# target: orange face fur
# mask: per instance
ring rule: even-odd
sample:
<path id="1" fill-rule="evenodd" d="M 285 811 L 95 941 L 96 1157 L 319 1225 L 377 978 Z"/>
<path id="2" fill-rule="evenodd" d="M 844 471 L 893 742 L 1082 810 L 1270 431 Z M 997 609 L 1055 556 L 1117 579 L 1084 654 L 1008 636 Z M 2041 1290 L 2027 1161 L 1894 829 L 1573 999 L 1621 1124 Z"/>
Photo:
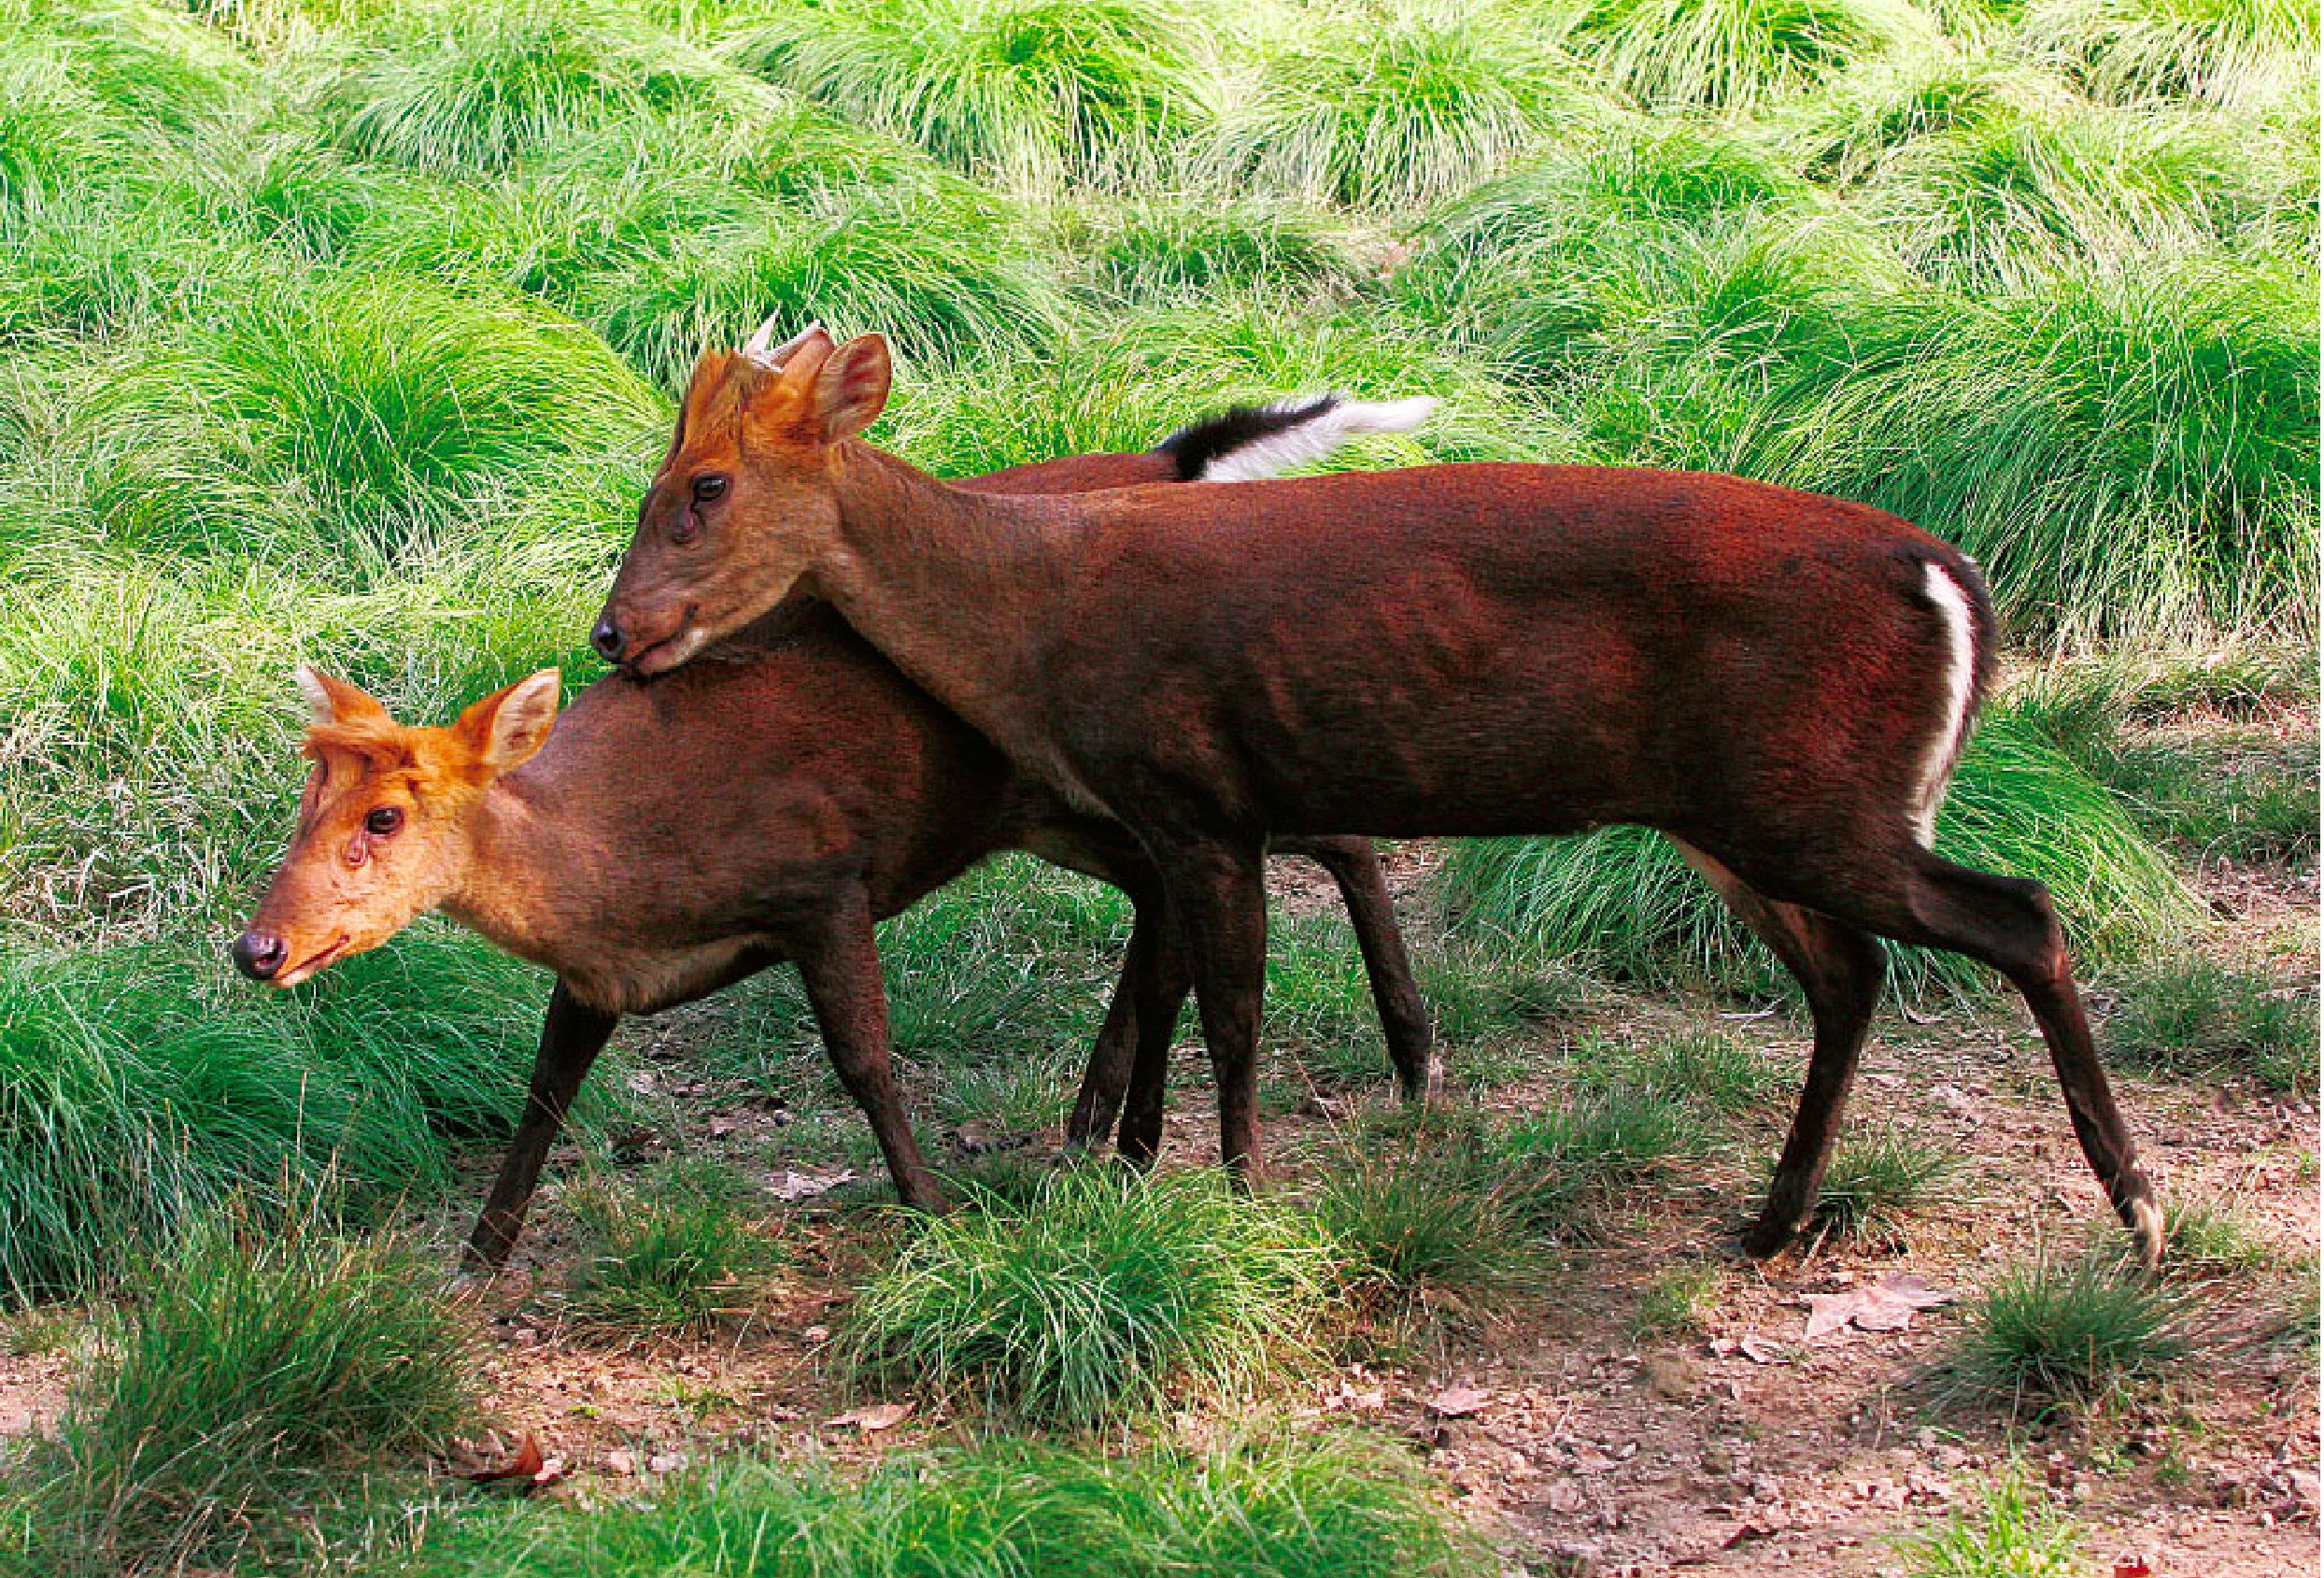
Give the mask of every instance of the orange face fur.
<path id="1" fill-rule="evenodd" d="M 817 328 L 774 354 L 705 352 L 693 373 L 672 447 L 641 506 L 638 528 L 600 620 L 596 639 L 600 653 L 638 674 L 654 675 L 680 665 L 713 639 L 744 627 L 781 601 L 835 537 L 839 515 L 829 472 L 834 447 L 870 424 L 885 406 L 892 370 L 883 338 L 864 335 L 841 348 Z"/>
<path id="2" fill-rule="evenodd" d="M 469 817 L 493 781 L 537 752 L 556 719 L 561 683 L 557 670 L 541 671 L 471 705 L 449 729 L 413 728 L 397 724 L 379 703 L 357 687 L 302 666 L 297 676 L 313 711 L 304 752 L 313 761 L 290 851 L 234 952 L 244 972 L 284 988 L 306 980 L 339 958 L 380 945 L 418 916 L 458 892 L 472 857 Z"/>

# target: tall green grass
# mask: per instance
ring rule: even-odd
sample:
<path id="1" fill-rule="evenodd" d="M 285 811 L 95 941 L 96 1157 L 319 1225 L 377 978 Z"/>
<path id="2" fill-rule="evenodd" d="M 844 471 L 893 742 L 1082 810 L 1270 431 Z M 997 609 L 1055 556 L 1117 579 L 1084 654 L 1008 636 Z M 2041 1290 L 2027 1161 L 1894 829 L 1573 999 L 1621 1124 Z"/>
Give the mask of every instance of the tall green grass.
<path id="1" fill-rule="evenodd" d="M 853 1305 L 845 1343 L 856 1374 L 872 1388 L 905 1385 L 1027 1424 L 1098 1428 L 1158 1404 L 1176 1388 L 1240 1395 L 1299 1352 L 1325 1300 L 1330 1250 L 1311 1223 L 1282 1205 L 1231 1195 L 1218 1177 L 1169 1173 L 1147 1180 L 1082 1171 L 1056 1174 L 1023 1205 L 987 1197 L 956 1215 L 928 1223 Z"/>
<path id="2" fill-rule="evenodd" d="M 465 1317 L 443 1301 L 425 1267 L 390 1240 L 360 1244 L 327 1237 L 295 1214 L 289 1227 L 209 1220 L 135 1280 L 135 1301 L 108 1320 L 70 1393 L 54 1434 L 21 1449 L 0 1513 L 0 1562 L 63 1576 L 212 1570 L 243 1557 L 285 1556 L 299 1543 L 297 1520 L 369 1469 L 419 1456 L 471 1418 L 478 1343 Z"/>
<path id="3" fill-rule="evenodd" d="M 315 90 L 315 113 L 338 142 L 361 154 L 422 168 L 496 171 L 563 136 L 741 90 L 716 64 L 615 8 L 582 0 L 487 0 L 481 4 L 442 5 L 418 2 L 386 8 L 380 23 L 353 36 Z"/>
<path id="4" fill-rule="evenodd" d="M 538 974 L 468 938 L 431 927 L 344 964 L 293 1000 L 272 999 L 226 976 L 220 933 L 205 957 L 158 947 L 107 949 L 70 956 L 16 950 L 0 957 L 0 1296 L 23 1299 L 97 1288 L 211 1212 L 240 1200 L 256 1224 L 319 1201 L 359 1222 L 449 1183 L 453 1144 L 502 1139 L 518 1110 L 545 989 Z"/>
<path id="5" fill-rule="evenodd" d="M 1641 981 L 1711 983 L 1733 990 L 1765 991 L 1787 977 L 1661 836 L 1639 829 L 1617 828 L 1575 838 L 1475 842 L 1459 846 L 1445 869 L 1443 894 L 1455 931 Z M 2124 963 L 2182 933 L 2197 916 L 2192 897 L 2162 855 L 2139 833 L 2119 803 L 2031 727 L 2004 710 L 1985 718 L 1962 762 L 1939 821 L 1937 851 L 1968 865 L 2038 879 L 2048 886 L 2078 958 L 2093 963 Z M 1892 955 L 1902 988 L 1915 993 L 1934 985 L 1957 990 L 1990 978 L 1982 967 L 1952 955 L 1897 949 Z"/>
<path id="6" fill-rule="evenodd" d="M 348 279 L 250 305 L 181 346 L 144 347 L 90 391 L 78 443 L 91 514 L 106 540 L 150 554 L 296 555 L 319 569 L 342 564 L 358 576 L 380 575 L 444 533 L 464 532 L 511 493 L 577 465 L 607 465 L 643 448 L 664 416 L 650 393 L 592 338 L 545 315 L 464 297 L 412 280 Z"/>
<path id="7" fill-rule="evenodd" d="M 2316 587 L 2317 362 L 2313 350 L 2314 306 L 2288 274 L 2209 261 L 2126 270 L 2121 276 L 2063 275 L 2027 293 L 1971 304 L 1936 301 L 1899 320 L 1869 367 L 1830 387 L 1757 451 L 1757 467 L 1797 483 L 1879 504 L 1948 536 L 1981 558 L 2005 612 L 2021 636 L 2150 638 L 2172 631 L 2309 630 Z"/>
<path id="8" fill-rule="evenodd" d="M 1070 175 L 1091 175 L 1153 152 L 1206 121 L 1209 109 L 1202 34 L 1192 14 L 1167 0 L 880 0 L 880 4 L 830 9 L 776 7 L 730 47 L 737 63 L 877 128 L 911 138 L 948 163 L 1012 187 L 1041 191 Z"/>
<path id="9" fill-rule="evenodd" d="M 2035 60 L 2093 97 L 2112 103 L 2187 98 L 2237 109 L 2258 107 L 2314 86 L 2314 60 L 2319 40 L 2316 10 L 2294 0 L 2038 0 L 2028 7 L 2019 36 L 2020 46 Z"/>
<path id="10" fill-rule="evenodd" d="M 644 1500 L 583 1513 L 554 1504 L 466 1516 L 431 1534 L 405 1572 L 479 1578 L 579 1578 L 586 1573 L 689 1573 L 704 1578 L 893 1578 L 933 1573 L 1040 1573 L 1084 1578 L 1235 1573 L 1254 1578 L 1451 1578 L 1492 1570 L 1480 1541 L 1436 1503 L 1415 1466 L 1401 1452 L 1371 1437 L 1325 1432 L 1300 1440 L 1226 1438 L 1201 1448 L 1158 1447 L 1119 1457 L 1007 1441 L 892 1457 L 862 1476 L 745 1460 L 688 1476 Z"/>

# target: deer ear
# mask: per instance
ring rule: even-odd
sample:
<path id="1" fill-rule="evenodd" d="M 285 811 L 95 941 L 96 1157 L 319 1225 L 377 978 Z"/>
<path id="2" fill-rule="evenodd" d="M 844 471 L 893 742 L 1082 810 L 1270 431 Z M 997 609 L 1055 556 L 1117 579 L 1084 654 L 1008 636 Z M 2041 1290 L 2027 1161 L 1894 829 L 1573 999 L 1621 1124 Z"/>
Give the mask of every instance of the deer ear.
<path id="1" fill-rule="evenodd" d="M 892 370 L 890 354 L 884 336 L 873 333 L 854 338 L 826 360 L 815 377 L 815 411 L 824 443 L 836 443 L 861 431 L 883 412 L 890 389 Z"/>
<path id="2" fill-rule="evenodd" d="M 310 726 L 319 727 L 388 720 L 389 716 L 381 704 L 356 686 L 325 674 L 303 662 L 295 670 L 295 679 L 310 708 Z"/>
<path id="3" fill-rule="evenodd" d="M 561 690 L 561 675 L 557 669 L 538 672 L 470 705 L 461 716 L 452 730 L 470 749 L 488 777 L 498 777 L 528 761 L 546 740 L 557 718 Z"/>

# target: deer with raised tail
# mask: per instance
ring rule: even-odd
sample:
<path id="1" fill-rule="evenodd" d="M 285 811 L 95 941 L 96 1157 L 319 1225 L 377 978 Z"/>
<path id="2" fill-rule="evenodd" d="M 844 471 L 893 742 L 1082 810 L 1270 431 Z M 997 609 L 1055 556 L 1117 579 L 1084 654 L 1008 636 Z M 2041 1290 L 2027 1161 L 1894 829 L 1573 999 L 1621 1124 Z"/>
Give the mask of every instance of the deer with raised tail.
<path id="1" fill-rule="evenodd" d="M 1124 971 L 1067 1128 L 1070 1147 L 1102 1140 L 1119 1112 L 1123 1151 L 1150 1159 L 1159 1143 L 1168 1049 L 1188 986 L 1185 967 L 1160 941 L 1158 876 L 1122 828 L 1065 803 L 921 692 L 824 606 L 801 596 L 774 608 L 684 674 L 649 686 L 617 675 L 588 688 L 560 718 L 560 675 L 546 670 L 476 703 L 448 728 L 405 727 L 357 687 L 307 669 L 299 675 L 313 713 L 305 748 L 312 764 L 289 855 L 232 952 L 246 974 L 287 988 L 385 940 L 432 906 L 557 974 L 524 1109 L 468 1251 L 483 1266 L 500 1265 L 517 1239 L 547 1151 L 586 1074 L 621 1017 L 692 1001 L 786 959 L 796 961 L 829 1052 L 845 1086 L 870 1119 L 902 1200 L 936 1211 L 944 1200 L 919 1150 L 892 1075 L 874 926 L 997 849 L 1022 848 L 1118 885 L 1137 910 Z M 1375 405 L 1327 396 L 1212 419 L 1145 454 L 1078 456 L 994 475 L 968 485 L 1027 492 L 1143 482 L 1196 483 L 1218 469 L 1286 464 L 1329 452 L 1350 433 L 1411 426 L 1427 403 Z M 1381 869 L 1366 839 L 1325 836 L 1279 846 L 1323 863 L 1347 901 L 1402 1088 L 1423 1099 L 1442 1078 Z M 750 365 L 778 366 L 787 348 L 752 348 Z M 699 431 L 702 412 L 689 403 L 681 432 Z"/>
<path id="2" fill-rule="evenodd" d="M 829 602 L 859 634 L 1063 801 L 1130 830 L 1159 873 L 1170 931 L 1188 959 L 1218 1088 L 1224 1160 L 1249 1176 L 1259 1171 L 1254 1057 L 1266 959 L 1262 854 L 1270 837 L 1319 833 L 1409 836 L 1560 833 L 1621 821 L 1665 832 L 1801 982 L 1816 1028 L 1803 1098 L 1746 1250 L 1765 1256 L 1790 1241 L 1810 1214 L 1885 973 L 1880 937 L 1962 953 L 1998 969 L 2025 998 L 2046 1039 L 2085 1158 L 2148 1261 L 2160 1259 L 2162 1216 L 2094 1050 L 2060 926 L 2039 884 L 1959 866 L 1932 851 L 1935 814 L 1993 668 L 1996 626 L 1979 572 L 1952 547 L 1877 508 L 1731 476 L 1614 468 L 1472 463 L 1245 483 L 1016 499 L 950 488 L 855 437 L 883 409 L 890 378 L 884 341 L 802 343 L 779 371 L 712 355 L 695 369 L 686 425 L 654 481 L 595 637 L 601 649 L 642 675 L 666 673 L 802 585 Z"/>

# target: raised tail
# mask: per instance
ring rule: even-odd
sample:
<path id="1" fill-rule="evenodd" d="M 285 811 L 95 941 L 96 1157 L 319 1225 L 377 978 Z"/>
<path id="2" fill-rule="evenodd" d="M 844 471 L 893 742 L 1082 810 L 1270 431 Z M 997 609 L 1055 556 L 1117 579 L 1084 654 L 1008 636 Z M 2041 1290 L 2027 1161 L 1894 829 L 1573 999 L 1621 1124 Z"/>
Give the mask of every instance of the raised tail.
<path id="1" fill-rule="evenodd" d="M 1254 406 L 1239 406 L 1180 430 L 1156 446 L 1156 452 L 1171 459 L 1179 480 L 1219 482 L 1260 480 L 1326 457 L 1352 435 L 1408 432 L 1428 418 L 1438 403 L 1426 395 L 1391 402 L 1361 402 L 1332 392 Z"/>

